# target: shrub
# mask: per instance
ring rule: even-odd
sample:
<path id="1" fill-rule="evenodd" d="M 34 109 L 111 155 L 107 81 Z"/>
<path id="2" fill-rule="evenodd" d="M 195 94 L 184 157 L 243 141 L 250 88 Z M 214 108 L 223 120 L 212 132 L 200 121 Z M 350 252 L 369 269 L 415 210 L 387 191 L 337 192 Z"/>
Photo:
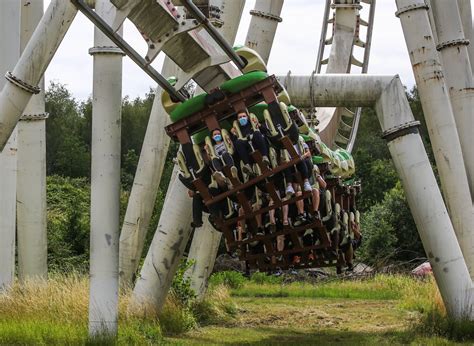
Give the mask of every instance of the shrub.
<path id="1" fill-rule="evenodd" d="M 232 289 L 237 289 L 242 287 L 246 280 L 246 279 L 241 273 L 233 271 L 224 271 L 215 273 L 211 276 L 209 281 L 211 286 L 224 285 Z"/>
<path id="2" fill-rule="evenodd" d="M 47 202 L 48 208 L 47 212 L 48 222 L 48 260 L 49 268 L 54 271 L 67 272 L 72 270 L 87 271 L 89 256 L 90 202 L 90 186 L 86 179 L 82 178 L 71 178 L 56 176 L 50 176 L 47 180 Z"/>
<path id="3" fill-rule="evenodd" d="M 194 261 L 187 261 L 186 259 L 182 259 L 180 262 L 177 272 L 176 272 L 172 282 L 171 289 L 174 296 L 179 302 L 183 307 L 189 307 L 192 302 L 196 297 L 196 293 L 191 287 L 191 278 L 185 277 L 185 273 L 194 263 Z"/>

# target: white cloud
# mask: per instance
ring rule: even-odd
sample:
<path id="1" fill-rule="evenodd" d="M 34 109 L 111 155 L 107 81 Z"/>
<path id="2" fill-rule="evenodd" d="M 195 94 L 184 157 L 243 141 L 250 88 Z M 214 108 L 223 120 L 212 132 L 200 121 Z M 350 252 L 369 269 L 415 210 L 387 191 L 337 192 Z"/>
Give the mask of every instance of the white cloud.
<path id="1" fill-rule="evenodd" d="M 269 72 L 279 75 L 285 74 L 290 70 L 295 74 L 305 75 L 310 73 L 314 69 L 319 41 L 325 0 L 286 0 L 284 5 L 282 14 L 283 22 L 279 24 L 269 63 Z M 92 89 L 92 57 L 88 54 L 88 50 L 93 44 L 93 26 L 80 12 L 76 18 L 46 73 L 46 81 L 54 80 L 66 84 L 76 98 L 84 99 L 91 95 Z M 410 87 L 415 83 L 399 19 L 394 16 L 396 9 L 394 1 L 383 0 L 377 2 L 375 22 L 369 68 L 369 73 L 394 75 L 399 74 L 403 82 Z M 144 95 L 148 91 L 150 86 L 154 86 L 154 82 L 129 59 L 125 57 L 123 72 L 123 94 L 133 97 Z M 130 23 L 126 23 L 124 32 L 126 40 L 141 53 L 145 55 L 146 45 L 138 32 Z M 254 7 L 254 1 L 247 0 L 236 41 L 236 43 L 244 42 L 250 21 L 249 11 Z M 164 59 L 160 59 L 152 64 L 159 70 Z M 45 9 L 51 0 L 45 0 Z M 361 16 L 367 18 L 365 10 Z"/>

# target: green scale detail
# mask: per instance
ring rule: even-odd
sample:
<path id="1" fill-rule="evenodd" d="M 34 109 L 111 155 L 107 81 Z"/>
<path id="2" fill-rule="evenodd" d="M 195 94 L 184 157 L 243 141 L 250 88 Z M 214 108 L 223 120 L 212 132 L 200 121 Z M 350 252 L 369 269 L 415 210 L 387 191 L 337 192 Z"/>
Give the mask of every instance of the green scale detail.
<path id="1" fill-rule="evenodd" d="M 205 107 L 205 99 L 207 95 L 206 93 L 203 93 L 187 100 L 180 104 L 171 112 L 170 116 L 171 122 L 175 122 L 185 118 L 201 110 Z"/>
<path id="2" fill-rule="evenodd" d="M 251 86 L 256 83 L 267 78 L 268 74 L 261 71 L 254 71 L 225 82 L 221 85 L 220 89 L 226 92 L 232 93 L 236 93 Z M 176 122 L 202 110 L 206 105 L 205 101 L 207 94 L 203 93 L 185 101 L 179 105 L 171 112 L 170 116 L 171 122 Z"/>
<path id="3" fill-rule="evenodd" d="M 313 164 L 321 164 L 325 162 L 324 158 L 320 156 L 312 156 L 312 160 Z"/>
<path id="4" fill-rule="evenodd" d="M 220 89 L 227 92 L 232 93 L 236 93 L 251 86 L 256 83 L 265 79 L 268 78 L 268 73 L 261 71 L 253 71 L 225 82 L 221 85 Z"/>

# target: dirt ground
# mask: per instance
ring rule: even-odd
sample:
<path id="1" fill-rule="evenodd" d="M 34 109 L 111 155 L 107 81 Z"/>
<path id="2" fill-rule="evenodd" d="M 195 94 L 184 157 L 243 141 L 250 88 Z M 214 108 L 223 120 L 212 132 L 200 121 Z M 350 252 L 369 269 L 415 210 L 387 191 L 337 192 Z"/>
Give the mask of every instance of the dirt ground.
<path id="1" fill-rule="evenodd" d="M 262 345 L 285 344 L 291 345 L 312 344 L 338 344 L 357 345 L 378 344 L 385 345 L 400 344 L 441 345 L 452 344 L 443 339 L 417 336 L 410 330 L 410 326 L 417 322 L 418 315 L 397 307 L 397 301 L 385 300 L 355 300 L 300 298 L 234 298 L 239 310 L 236 320 L 230 324 L 223 326 L 204 327 L 191 332 L 179 338 L 168 338 L 167 342 L 174 344 L 223 344 Z"/>

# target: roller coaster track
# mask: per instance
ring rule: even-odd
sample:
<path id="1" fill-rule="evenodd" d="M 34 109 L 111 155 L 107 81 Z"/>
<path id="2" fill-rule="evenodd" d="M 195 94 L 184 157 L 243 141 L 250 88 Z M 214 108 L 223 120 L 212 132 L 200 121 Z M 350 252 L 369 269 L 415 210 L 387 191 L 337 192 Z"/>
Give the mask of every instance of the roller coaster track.
<path id="1" fill-rule="evenodd" d="M 367 73 L 368 68 L 374 20 L 376 0 L 361 0 L 369 6 L 369 16 L 367 22 L 360 18 L 359 10 L 363 8 L 359 0 L 349 1 L 327 0 L 326 4 L 316 65 L 314 73 L 321 73 L 322 65 L 327 65 L 326 73 L 350 73 L 353 66 L 361 68 L 361 73 Z M 319 121 L 319 128 L 322 140 L 333 148 L 344 147 L 351 152 L 355 144 L 362 108 L 355 109 L 339 108 L 317 108 L 316 115 Z M 353 52 L 355 45 L 364 49 L 363 61 L 358 61 L 354 56 Z M 365 41 L 360 40 L 360 26 L 367 27 Z M 330 55 L 324 59 L 325 47 L 331 45 Z M 332 23 L 332 35 L 327 39 L 328 30 Z M 331 8 L 334 9 L 331 17 Z"/>

